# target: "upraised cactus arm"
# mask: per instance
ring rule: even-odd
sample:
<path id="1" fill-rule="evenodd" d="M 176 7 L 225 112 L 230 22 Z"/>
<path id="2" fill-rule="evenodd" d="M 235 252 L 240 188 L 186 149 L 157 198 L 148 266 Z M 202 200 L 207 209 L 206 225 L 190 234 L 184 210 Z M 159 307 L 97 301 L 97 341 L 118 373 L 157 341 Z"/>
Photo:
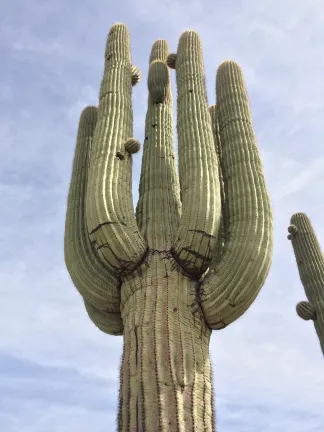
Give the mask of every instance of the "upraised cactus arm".
<path id="1" fill-rule="evenodd" d="M 101 85 L 97 124 L 94 134 L 92 146 L 86 204 L 87 222 L 91 240 L 95 246 L 101 259 L 113 268 L 117 274 L 123 274 L 133 271 L 143 259 L 147 250 L 147 244 L 140 233 L 134 216 L 132 196 L 132 157 L 130 152 L 126 150 L 125 145 L 133 135 L 132 88 L 132 84 L 136 83 L 138 74 L 131 65 L 130 40 L 128 29 L 122 24 L 116 24 L 110 30 L 106 46 L 105 61 L 105 70 Z"/>
<path id="2" fill-rule="evenodd" d="M 216 83 L 217 108 L 211 109 L 211 113 L 214 123 L 216 115 L 219 127 L 214 127 L 215 143 L 219 148 L 219 154 L 223 183 L 223 215 L 224 245 L 219 244 L 223 249 L 219 260 L 219 250 L 214 251 L 215 257 L 210 266 L 210 271 L 202 282 L 201 289 L 201 304 L 205 319 L 211 329 L 222 329 L 241 316 L 252 303 L 258 294 L 268 274 L 271 264 L 273 245 L 272 215 L 269 198 L 266 188 L 261 159 L 259 153 L 253 128 L 248 98 L 241 70 L 237 64 L 232 61 L 226 61 L 218 68 Z"/>
<path id="3" fill-rule="evenodd" d="M 310 221 L 306 214 L 302 213 L 296 213 L 291 218 L 290 225 L 288 229 L 289 234 L 287 238 L 291 240 L 294 251 L 300 277 L 301 281 L 303 285 L 308 302 L 304 301 L 297 304 L 296 309 L 298 315 L 305 320 L 313 320 L 314 324 L 320 343 L 324 355 L 324 257 Z"/>
<path id="4" fill-rule="evenodd" d="M 106 321 L 104 331 L 110 334 L 122 334 L 123 328 L 120 311 L 120 279 L 114 275 L 112 269 L 102 263 L 89 239 L 86 223 L 85 208 L 85 198 L 88 181 L 88 173 L 92 139 L 97 120 L 97 107 L 86 107 L 80 117 L 79 126 L 68 199 L 65 229 L 64 248 L 66 265 L 72 280 L 87 304 L 92 305 L 87 309 L 91 319 L 96 322 L 96 313 L 105 317 Z"/>
<path id="5" fill-rule="evenodd" d="M 190 30 L 183 33 L 179 41 L 177 54 L 171 54 L 168 60 L 169 66 L 174 67 L 176 71 L 177 88 L 178 92 L 177 103 L 178 110 L 177 121 L 179 164 L 179 177 L 181 190 L 182 214 L 176 240 L 172 247 L 173 256 L 186 272 L 196 277 L 201 276 L 207 269 L 211 261 L 212 251 L 216 245 L 221 216 L 220 187 L 219 182 L 218 166 L 214 143 L 211 119 L 208 108 L 202 50 L 200 38 L 196 32 Z"/>
<path id="6" fill-rule="evenodd" d="M 153 45 L 150 57 L 150 62 L 148 82 L 149 95 L 145 126 L 145 137 L 139 191 L 139 199 L 136 213 L 138 225 L 143 236 L 151 249 L 161 251 L 169 251 L 176 237 L 181 212 L 180 189 L 176 167 L 173 132 L 172 97 L 170 82 L 170 74 L 166 62 L 169 50 L 166 40 L 157 40 Z"/>

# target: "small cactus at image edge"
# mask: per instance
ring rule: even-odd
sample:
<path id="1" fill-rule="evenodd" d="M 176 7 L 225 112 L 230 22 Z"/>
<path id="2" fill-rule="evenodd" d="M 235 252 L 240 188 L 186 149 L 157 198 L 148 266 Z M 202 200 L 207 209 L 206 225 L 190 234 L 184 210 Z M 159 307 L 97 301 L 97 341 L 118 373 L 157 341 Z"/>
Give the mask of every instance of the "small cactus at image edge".
<path id="1" fill-rule="evenodd" d="M 291 218 L 291 224 L 288 228 L 289 236 L 287 237 L 291 240 L 301 281 L 303 285 L 308 301 L 302 301 L 297 304 L 296 309 L 298 316 L 305 320 L 313 320 L 315 329 L 318 336 L 323 355 L 324 353 L 324 259 L 323 254 L 310 220 L 306 214 L 302 213 L 295 213 Z"/>

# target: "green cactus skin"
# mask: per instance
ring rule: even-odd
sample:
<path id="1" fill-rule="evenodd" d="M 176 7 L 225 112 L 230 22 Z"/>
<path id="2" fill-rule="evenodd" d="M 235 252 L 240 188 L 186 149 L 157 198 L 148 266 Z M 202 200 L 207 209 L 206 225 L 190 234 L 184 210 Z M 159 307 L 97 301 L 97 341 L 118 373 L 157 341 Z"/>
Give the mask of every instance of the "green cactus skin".
<path id="1" fill-rule="evenodd" d="M 68 202 L 65 237 L 66 263 L 74 283 L 83 297 L 87 313 L 98 328 L 108 334 L 123 334 L 124 345 L 120 373 L 118 431 L 215 432 L 215 419 L 209 346 L 211 330 L 224 328 L 243 314 L 255 299 L 266 279 L 272 260 L 272 215 L 261 163 L 253 130 L 248 100 L 241 70 L 236 63 L 229 61 L 222 64 L 217 73 L 217 104 L 208 109 L 201 44 L 196 32 L 190 30 L 182 33 L 176 55 L 169 56 L 168 42 L 159 39 L 153 44 L 149 64 L 148 87 L 149 91 L 138 205 L 134 216 L 131 193 L 132 152 L 128 151 L 125 143 L 137 141 L 132 138 L 132 93 L 133 71 L 130 53 L 129 32 L 124 24 L 115 24 L 110 31 L 106 47 L 104 76 L 102 80 L 98 110 L 86 108 L 81 115 Z M 168 65 L 174 67 L 177 81 L 179 177 L 176 168 L 173 132 L 172 95 Z"/>
<path id="2" fill-rule="evenodd" d="M 310 220 L 305 213 L 296 213 L 291 218 L 288 230 L 294 251 L 300 278 L 303 285 L 308 302 L 304 301 L 297 304 L 296 309 L 297 314 L 304 320 L 313 320 L 315 329 L 317 333 L 322 351 L 324 355 L 324 257 Z"/>

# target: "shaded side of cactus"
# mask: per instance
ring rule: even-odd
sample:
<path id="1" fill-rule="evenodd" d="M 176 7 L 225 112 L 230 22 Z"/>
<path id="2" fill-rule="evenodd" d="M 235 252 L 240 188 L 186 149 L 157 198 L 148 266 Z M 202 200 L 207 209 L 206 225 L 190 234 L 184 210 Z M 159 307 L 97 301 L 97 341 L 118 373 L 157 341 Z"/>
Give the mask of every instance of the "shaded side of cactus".
<path id="1" fill-rule="evenodd" d="M 248 99 L 241 69 L 235 62 L 227 61 L 218 68 L 216 80 L 217 106 L 208 108 L 201 43 L 196 31 L 186 31 L 181 36 L 176 54 L 170 55 L 167 42 L 159 39 L 153 44 L 149 64 L 148 87 L 149 91 L 138 202 L 135 216 L 132 199 L 132 156 L 140 147 L 133 135 L 132 89 L 141 73 L 131 63 L 129 32 L 124 24 L 116 24 L 110 29 L 106 47 L 104 76 L 101 84 L 99 107 L 86 108 L 81 115 L 68 202 L 65 235 L 65 260 L 72 279 L 83 298 L 88 315 L 98 328 L 108 334 L 123 334 L 124 343 L 120 374 L 118 432 L 139 431 L 216 431 L 209 346 L 211 331 L 222 329 L 240 317 L 251 305 L 264 283 L 270 267 L 272 255 L 272 216 L 259 153 L 253 129 Z M 172 98 L 169 67 L 175 69 L 177 84 L 177 122 L 179 161 L 179 175 L 176 169 L 173 131 Z"/>
<path id="2" fill-rule="evenodd" d="M 297 314 L 304 320 L 312 320 L 314 324 L 320 343 L 324 355 L 324 259 L 323 254 L 310 220 L 306 214 L 302 213 L 296 213 L 291 218 L 290 225 L 288 228 L 288 239 L 291 240 L 298 268 L 300 278 L 304 288 L 308 301 L 299 302 L 296 307 Z"/>

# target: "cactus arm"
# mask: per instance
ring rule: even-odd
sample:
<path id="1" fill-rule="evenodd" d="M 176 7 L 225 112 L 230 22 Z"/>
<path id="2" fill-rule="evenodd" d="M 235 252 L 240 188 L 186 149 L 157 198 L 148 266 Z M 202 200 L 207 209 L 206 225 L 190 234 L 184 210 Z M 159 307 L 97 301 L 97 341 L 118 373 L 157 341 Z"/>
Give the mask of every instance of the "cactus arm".
<path id="1" fill-rule="evenodd" d="M 291 240 L 298 268 L 300 278 L 304 288 L 306 296 L 309 302 L 301 302 L 297 305 L 296 309 L 299 316 L 306 320 L 310 319 L 314 321 L 314 326 L 318 336 L 323 354 L 324 354 L 324 257 L 320 246 L 310 220 L 305 213 L 296 213 L 291 217 L 290 226 L 287 231 L 291 234 L 287 237 Z"/>
<path id="2" fill-rule="evenodd" d="M 273 245 L 273 238 L 272 215 L 269 198 L 266 188 L 261 161 L 254 133 L 248 98 L 241 70 L 237 64 L 231 61 L 226 61 L 220 66 L 217 73 L 216 87 L 217 99 L 217 114 L 219 125 L 220 142 L 222 149 L 221 163 L 228 208 L 228 230 L 226 234 L 225 250 L 220 262 L 211 264 L 211 269 L 201 284 L 201 306 L 208 326 L 213 329 L 219 329 L 223 328 L 241 316 L 253 302 L 263 285 L 271 265 Z"/>
<path id="3" fill-rule="evenodd" d="M 168 46 L 165 40 L 157 40 L 153 45 L 150 58 L 150 65 L 148 78 L 149 96 L 145 128 L 145 137 L 141 175 L 139 190 L 139 199 L 137 207 L 137 221 L 141 232 L 151 249 L 158 250 L 169 250 L 174 240 L 179 223 L 181 207 L 179 183 L 176 170 L 173 134 L 172 99 L 169 72 L 166 63 L 168 52 Z"/>
<path id="4" fill-rule="evenodd" d="M 121 274 L 130 272 L 140 263 L 145 254 L 147 246 L 137 227 L 133 209 L 132 196 L 132 157 L 130 152 L 126 151 L 125 145 L 132 136 L 133 132 L 132 91 L 132 83 L 136 82 L 138 74 L 137 70 L 131 64 L 129 31 L 124 24 L 116 24 L 111 29 L 108 36 L 105 59 L 105 70 L 101 86 L 97 125 L 94 133 L 86 201 L 86 210 L 88 229 L 91 240 L 96 247 L 100 259 L 114 268 L 117 273 Z"/>
<path id="5" fill-rule="evenodd" d="M 66 265 L 72 280 L 75 286 L 83 297 L 94 307 L 107 310 L 106 314 L 111 314 L 110 319 L 111 331 L 115 331 L 118 327 L 122 332 L 122 325 L 120 311 L 120 280 L 113 274 L 111 270 L 100 261 L 88 236 L 85 217 L 85 194 L 87 183 L 89 158 L 91 150 L 91 143 L 97 118 L 97 107 L 87 107 L 83 111 L 80 117 L 76 147 L 68 198 L 64 242 L 64 252 Z M 107 332 L 109 333 L 110 326 L 106 325 Z"/>
<path id="6" fill-rule="evenodd" d="M 197 33 L 193 31 L 185 31 L 180 38 L 176 58 L 173 54 L 168 60 L 168 65 L 175 66 L 178 95 L 177 99 L 178 109 L 177 124 L 179 164 L 179 177 L 181 190 L 182 214 L 176 241 L 172 248 L 173 255 L 178 263 L 192 276 L 198 277 L 209 267 L 212 251 L 216 243 L 221 214 L 220 191 L 217 159 L 214 144 L 211 119 L 208 109 L 201 42 Z"/>
<path id="7" fill-rule="evenodd" d="M 86 311 L 89 317 L 98 329 L 107 334 L 112 335 L 123 335 L 123 323 L 121 317 L 120 310 L 113 312 L 109 310 L 101 310 L 97 308 L 90 303 L 83 299 Z"/>

